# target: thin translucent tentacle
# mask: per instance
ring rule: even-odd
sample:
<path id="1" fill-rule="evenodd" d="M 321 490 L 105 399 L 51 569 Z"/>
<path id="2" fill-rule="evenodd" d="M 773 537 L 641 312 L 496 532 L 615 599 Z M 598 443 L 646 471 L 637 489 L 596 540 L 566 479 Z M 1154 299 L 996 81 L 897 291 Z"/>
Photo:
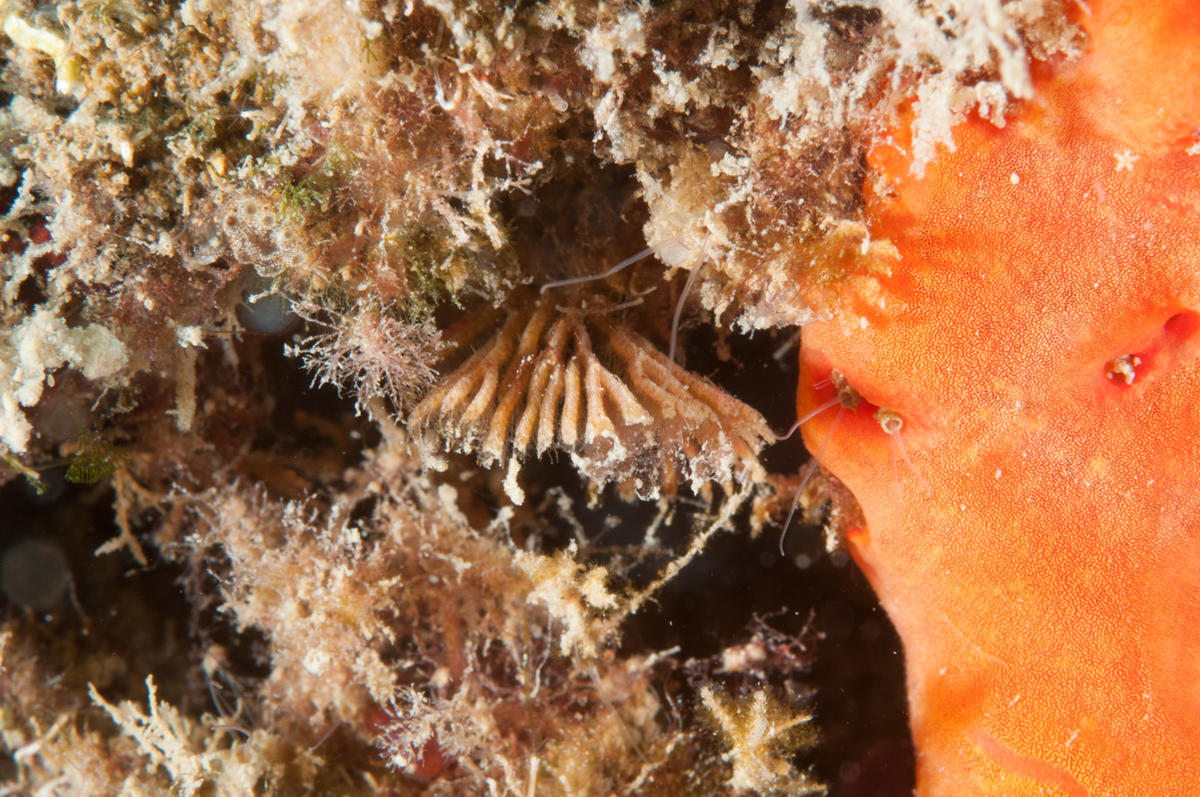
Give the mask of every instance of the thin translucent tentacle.
<path id="1" fill-rule="evenodd" d="M 796 491 L 792 505 L 780 535 L 779 550 L 781 556 L 785 555 L 784 543 L 793 517 L 798 505 L 800 497 L 808 483 L 814 474 L 819 461 L 826 450 L 832 438 L 838 423 L 842 417 L 845 408 L 841 408 L 830 425 L 829 431 L 817 452 L 811 457 Z"/>

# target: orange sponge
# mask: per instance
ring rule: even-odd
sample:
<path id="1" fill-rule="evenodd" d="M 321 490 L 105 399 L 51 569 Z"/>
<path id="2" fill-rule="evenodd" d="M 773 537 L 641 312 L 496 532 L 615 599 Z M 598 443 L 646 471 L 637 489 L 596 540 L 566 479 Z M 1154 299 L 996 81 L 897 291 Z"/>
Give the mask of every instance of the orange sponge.
<path id="1" fill-rule="evenodd" d="M 1003 129 L 973 118 L 955 129 L 955 150 L 942 153 L 920 177 L 910 174 L 903 124 L 871 152 L 867 211 L 872 235 L 895 243 L 900 260 L 870 295 L 847 296 L 847 313 L 804 329 L 800 413 L 826 403 L 842 380 L 862 398 L 854 409 L 827 410 L 804 428 L 808 445 L 860 501 L 866 521 L 849 542 L 903 638 L 921 795 L 1179 795 L 1200 793 L 1200 5 L 1196 0 L 1096 1 L 1080 20 L 1088 35 L 1087 51 L 1076 61 L 1039 67 L 1034 95 Z"/>

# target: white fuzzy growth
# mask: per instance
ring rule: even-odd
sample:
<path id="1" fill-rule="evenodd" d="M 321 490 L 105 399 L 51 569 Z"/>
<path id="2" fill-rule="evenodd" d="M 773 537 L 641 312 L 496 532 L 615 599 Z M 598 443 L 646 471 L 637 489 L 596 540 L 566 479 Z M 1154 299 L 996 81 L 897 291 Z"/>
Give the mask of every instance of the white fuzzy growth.
<path id="1" fill-rule="evenodd" d="M 832 77 L 827 66 L 827 48 L 826 27 L 813 19 L 807 2 L 795 2 L 791 2 L 792 18 L 790 26 L 785 26 L 782 38 L 768 45 L 778 62 L 785 67 L 779 75 L 762 80 L 761 91 L 770 101 L 773 116 L 785 122 L 790 116 L 810 120 L 821 119 L 830 111 L 839 124 L 849 97 L 836 96 Z"/>
<path id="2" fill-rule="evenodd" d="M 14 328 L 0 348 L 0 440 L 13 452 L 22 453 L 26 450 L 32 429 L 19 407 L 32 407 L 40 400 L 48 373 L 65 365 L 79 369 L 88 380 L 106 379 L 118 373 L 126 364 L 128 352 L 126 346 L 105 328 L 97 324 L 72 329 L 59 317 L 46 309 L 40 309 Z"/>
<path id="3" fill-rule="evenodd" d="M 202 349 L 205 345 L 203 341 L 203 332 L 199 326 L 184 326 L 182 327 L 177 327 L 175 331 L 178 344 L 183 348 L 195 347 Z"/>
<path id="4" fill-rule="evenodd" d="M 318 647 L 309 651 L 304 657 L 302 661 L 303 667 L 311 674 L 315 676 L 321 676 L 328 670 L 331 660 L 329 655 L 323 650 Z"/>
<path id="5" fill-rule="evenodd" d="M 299 92 L 308 91 L 330 103 L 363 91 L 384 74 L 382 59 L 372 56 L 373 43 L 382 32 L 381 23 L 368 17 L 360 3 L 324 0 L 320 2 L 295 2 L 265 5 L 262 29 L 273 35 L 278 43 L 274 49 L 263 51 L 248 37 L 238 43 L 246 55 L 228 76 L 210 87 L 216 93 L 229 78 L 242 79 L 265 65 L 267 73 L 282 75 L 293 74 L 304 76 L 305 87 L 286 85 L 281 90 L 290 104 L 297 108 L 304 100 Z"/>
<path id="6" fill-rule="evenodd" d="M 952 129 L 972 107 L 1001 127 L 1009 99 L 1033 96 L 1028 54 L 1022 45 L 1016 17 L 1028 8 L 1006 9 L 1002 0 L 932 0 L 920 4 L 907 0 L 860 0 L 859 5 L 881 12 L 885 49 L 859 66 L 852 79 L 836 78 L 829 64 L 833 54 L 827 25 L 812 13 L 821 5 L 810 0 L 790 0 L 790 17 L 766 45 L 762 62 L 780 65 L 775 72 L 765 68 L 759 90 L 769 102 L 770 114 L 785 124 L 791 119 L 799 120 L 798 136 L 808 139 L 844 125 L 862 106 L 879 75 L 886 73 L 894 90 L 907 81 L 916 81 L 916 94 L 913 150 L 915 174 L 923 170 L 941 144 L 953 149 Z M 968 86 L 963 78 L 981 70 L 993 72 L 998 79 Z"/>
<path id="7" fill-rule="evenodd" d="M 543 606 L 561 626 L 560 648 L 562 655 L 577 655 L 591 659 L 599 653 L 601 645 L 614 628 L 604 622 L 600 613 L 617 608 L 620 604 L 619 598 L 606 587 L 609 573 L 605 567 L 588 567 L 575 559 L 570 551 L 562 551 L 552 556 L 522 551 L 514 551 L 514 563 L 530 578 L 531 588 L 528 598 L 529 603 Z"/>
<path id="8" fill-rule="evenodd" d="M 586 35 L 581 53 L 581 59 L 592 71 L 597 80 L 608 83 L 612 81 L 616 65 L 615 53 L 620 51 L 630 55 L 639 55 L 644 53 L 646 49 L 642 17 L 635 11 L 630 11 L 617 19 L 614 23 L 589 30 Z"/>
<path id="9" fill-rule="evenodd" d="M 894 84 L 907 75 L 919 75 L 912 146 L 912 174 L 921 175 L 941 144 L 954 149 L 952 129 L 975 104 L 995 124 L 1002 125 L 1008 96 L 1020 99 L 1032 97 L 1032 81 L 1029 69 L 1029 57 L 1021 42 L 1016 22 L 1009 16 L 1000 0 L 935 0 L 922 6 L 905 0 L 876 0 L 871 4 L 880 10 L 890 28 L 895 60 L 892 75 Z M 999 85 L 985 83 L 973 91 L 960 82 L 963 76 L 980 69 L 995 69 Z M 928 63 L 938 64 L 937 71 L 928 70 Z"/>

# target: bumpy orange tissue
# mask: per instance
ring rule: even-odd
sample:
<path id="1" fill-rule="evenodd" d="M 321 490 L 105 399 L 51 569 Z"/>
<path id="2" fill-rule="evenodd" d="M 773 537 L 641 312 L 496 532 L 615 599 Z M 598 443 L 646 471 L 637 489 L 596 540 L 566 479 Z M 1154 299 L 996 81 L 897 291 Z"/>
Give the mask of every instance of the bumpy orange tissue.
<path id="1" fill-rule="evenodd" d="M 842 386 L 845 407 L 822 412 L 804 428 L 807 444 L 859 500 L 867 523 L 850 535 L 850 544 L 904 640 L 912 730 L 918 753 L 918 791 L 924 795 L 1200 795 L 1200 2 L 1192 0 L 1080 3 L 1087 51 L 1077 60 L 1040 66 L 1032 98 L 1001 129 L 974 117 L 955 129 L 953 151 L 943 151 L 920 177 L 911 173 L 904 125 L 882 138 L 870 156 L 868 214 L 872 236 L 894 242 L 900 259 L 871 295 L 846 296 L 846 312 L 804 330 L 800 412 L 821 406 Z"/>

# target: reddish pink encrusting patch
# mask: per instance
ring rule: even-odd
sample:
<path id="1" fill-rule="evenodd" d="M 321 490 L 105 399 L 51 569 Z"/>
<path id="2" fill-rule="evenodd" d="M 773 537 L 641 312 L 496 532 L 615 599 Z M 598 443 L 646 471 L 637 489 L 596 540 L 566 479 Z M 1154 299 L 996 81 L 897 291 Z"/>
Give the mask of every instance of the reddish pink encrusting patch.
<path id="1" fill-rule="evenodd" d="M 865 399 L 856 411 L 830 409 L 804 427 L 807 444 L 860 501 L 866 522 L 849 542 L 903 639 L 921 795 L 1179 795 L 1196 793 L 1200 772 L 1200 153 L 1200 5 L 1195 0 L 1102 1 L 1079 18 L 1089 35 L 1087 50 L 1077 61 L 1039 66 L 1033 97 L 1000 129 L 974 117 L 955 129 L 955 150 L 943 152 L 920 178 L 911 174 L 903 125 L 872 151 L 869 165 L 891 190 L 867 190 L 871 235 L 892 241 L 901 255 L 872 309 L 848 295 L 846 316 L 805 328 L 799 411 L 805 413 L 830 399 L 828 376 L 838 370 Z M 911 467 L 873 413 L 883 406 L 903 419 L 898 433 Z"/>

